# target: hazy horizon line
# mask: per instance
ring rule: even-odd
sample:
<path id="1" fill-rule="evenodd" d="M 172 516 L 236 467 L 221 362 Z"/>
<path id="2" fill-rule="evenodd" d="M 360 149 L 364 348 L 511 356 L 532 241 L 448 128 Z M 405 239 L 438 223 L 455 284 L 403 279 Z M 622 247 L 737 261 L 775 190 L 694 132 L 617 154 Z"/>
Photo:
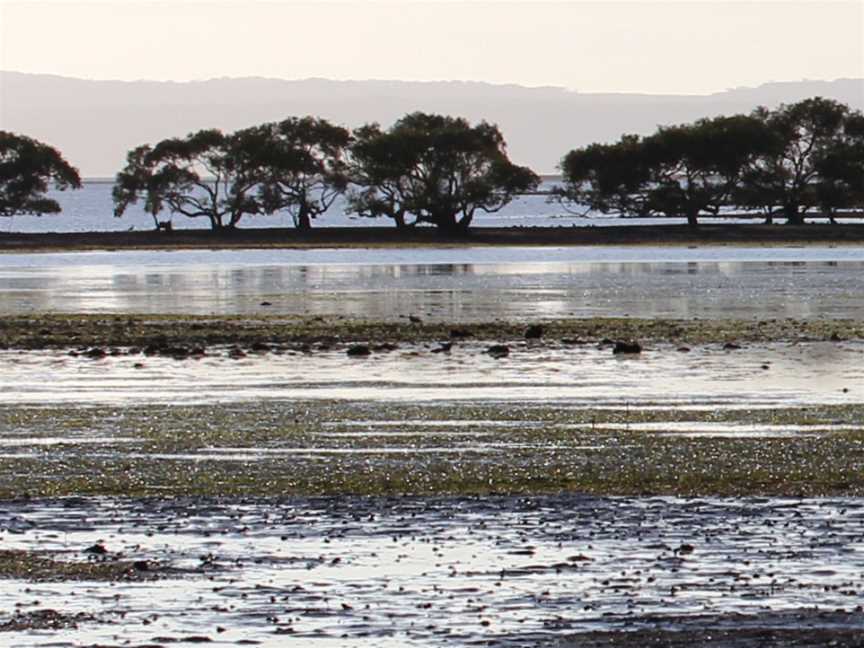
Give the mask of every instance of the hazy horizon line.
<path id="1" fill-rule="evenodd" d="M 543 90 L 584 95 L 608 95 L 612 94 L 695 97 L 704 97 L 739 90 L 754 89 L 766 86 L 802 83 L 832 83 L 840 81 L 864 81 L 864 77 L 836 77 L 832 79 L 822 79 L 804 78 L 792 80 L 768 80 L 755 85 L 742 85 L 715 90 L 707 93 L 667 92 L 656 92 L 640 90 L 593 91 L 554 85 L 529 85 L 513 82 L 508 83 L 470 79 L 427 79 L 423 80 L 390 78 L 334 78 L 313 76 L 309 77 L 289 78 L 259 75 L 227 76 L 192 79 L 165 79 L 143 78 L 130 79 L 85 77 L 47 72 L 27 72 L 18 70 L 0 69 L 0 74 L 8 73 L 29 76 L 51 77 L 68 80 L 101 83 L 153 83 L 182 85 L 189 84 L 201 84 L 222 81 L 233 81 L 254 80 L 290 83 L 311 82 L 344 83 L 397 83 L 430 85 L 437 84 L 453 84 L 476 85 L 504 88 L 518 88 L 530 90 Z"/>

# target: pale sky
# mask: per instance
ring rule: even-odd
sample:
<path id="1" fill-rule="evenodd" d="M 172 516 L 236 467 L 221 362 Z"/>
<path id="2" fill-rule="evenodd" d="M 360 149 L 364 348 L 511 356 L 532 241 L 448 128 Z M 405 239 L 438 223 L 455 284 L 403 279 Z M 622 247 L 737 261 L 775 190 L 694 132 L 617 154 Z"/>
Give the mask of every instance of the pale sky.
<path id="1" fill-rule="evenodd" d="M 807 0 L 607 0 L 603 1 L 357 0 L 304 2 L 287 0 L 173 0 L 169 1 L 111 0 L 84 2 L 77 0 L 0 0 L 0 69 L 98 79 L 200 80 L 217 77 L 258 76 L 288 79 L 315 77 L 338 79 L 467 80 L 535 86 L 554 85 L 586 92 L 637 92 L 704 94 L 740 86 L 753 86 L 770 81 L 829 80 L 844 77 L 864 77 L 864 0 L 817 1 Z"/>

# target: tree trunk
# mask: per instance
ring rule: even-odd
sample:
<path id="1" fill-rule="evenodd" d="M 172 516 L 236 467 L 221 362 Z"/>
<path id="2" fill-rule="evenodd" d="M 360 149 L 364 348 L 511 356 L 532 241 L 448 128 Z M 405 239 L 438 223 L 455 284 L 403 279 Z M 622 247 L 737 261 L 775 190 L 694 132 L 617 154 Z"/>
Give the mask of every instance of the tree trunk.
<path id="1" fill-rule="evenodd" d="M 688 226 L 693 227 L 698 227 L 698 210 L 689 210 L 687 213 L 687 222 Z"/>
<path id="2" fill-rule="evenodd" d="M 473 220 L 473 213 L 469 214 L 465 214 L 461 220 L 459 221 L 458 225 L 460 229 L 463 233 L 467 233 L 470 226 Z"/>
<path id="3" fill-rule="evenodd" d="M 297 216 L 296 222 L 296 226 L 298 230 L 305 231 L 311 230 L 311 219 L 308 211 L 301 209 Z"/>
<path id="4" fill-rule="evenodd" d="M 803 214 L 799 210 L 797 204 L 788 204 L 784 206 L 783 213 L 787 220 L 787 224 L 792 225 L 802 225 L 804 222 Z"/>
<path id="5" fill-rule="evenodd" d="M 430 219 L 440 231 L 453 234 L 454 233 L 458 233 L 460 229 L 456 219 L 456 215 L 452 213 L 433 213 Z"/>

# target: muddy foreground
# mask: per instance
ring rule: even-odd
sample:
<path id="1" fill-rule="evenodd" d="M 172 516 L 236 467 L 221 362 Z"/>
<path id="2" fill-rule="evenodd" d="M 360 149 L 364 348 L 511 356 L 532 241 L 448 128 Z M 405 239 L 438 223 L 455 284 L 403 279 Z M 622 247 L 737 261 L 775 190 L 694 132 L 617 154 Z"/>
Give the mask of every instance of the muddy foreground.
<path id="1" fill-rule="evenodd" d="M 240 318 L 35 316 L 1 319 L 3 372 L 22 382 L 21 399 L 38 385 L 39 403 L 7 402 L 0 410 L 0 646 L 143 646 L 204 645 L 435 646 L 861 646 L 864 629 L 864 438 L 860 367 L 862 333 L 857 322 L 573 320 L 546 323 L 539 333 L 518 322 L 463 325 L 268 317 Z M 654 394 L 700 383 L 728 383 L 732 399 L 712 391 L 686 409 Z M 825 391 L 794 393 L 794 380 L 814 357 L 825 361 L 813 378 Z M 664 390 L 621 394 L 605 386 L 627 378 L 635 387 L 666 379 Z M 639 342 L 640 352 L 614 353 L 618 342 Z M 88 402 L 63 402 L 66 386 Z M 485 389 L 483 399 L 456 397 L 470 389 Z M 146 405 L 110 400 L 126 392 Z M 243 396 L 265 387 L 268 398 Z M 324 398 L 317 389 L 338 388 Z"/>
<path id="2" fill-rule="evenodd" d="M 818 499 L 616 498 L 563 495 L 548 497 L 379 498 L 371 497 L 248 499 L 203 498 L 11 501 L 3 505 L 5 544 L 35 546 L 61 560 L 81 563 L 146 562 L 151 580 L 67 580 L 45 577 L 7 582 L 0 595 L 0 605 L 15 612 L 0 622 L 13 645 L 167 646 L 186 643 L 266 645 L 364 645 L 609 646 L 776 646 L 859 645 L 864 623 L 860 600 L 864 562 L 860 555 L 862 502 L 853 498 Z"/>

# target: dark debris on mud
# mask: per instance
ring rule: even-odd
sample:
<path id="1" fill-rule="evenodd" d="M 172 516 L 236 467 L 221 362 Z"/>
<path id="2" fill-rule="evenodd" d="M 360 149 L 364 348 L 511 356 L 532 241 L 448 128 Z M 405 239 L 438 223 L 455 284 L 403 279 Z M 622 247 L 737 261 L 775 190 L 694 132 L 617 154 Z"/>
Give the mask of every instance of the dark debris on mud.
<path id="1" fill-rule="evenodd" d="M 42 630 L 54 630 L 77 629 L 80 623 L 91 623 L 97 620 L 95 616 L 90 614 L 81 612 L 72 614 L 59 612 L 52 609 L 44 609 L 26 612 L 18 611 L 8 620 L 0 623 L 0 633 L 7 632 L 16 632 Z"/>
<path id="2" fill-rule="evenodd" d="M 401 342 L 431 342 L 468 337 L 488 341 L 543 340 L 542 344 L 612 341 L 663 341 L 692 344 L 778 341 L 845 340 L 864 337 L 864 328 L 856 321 L 800 321 L 791 319 L 751 320 L 677 320 L 622 318 L 595 318 L 554 320 L 525 328 L 525 322 L 503 321 L 469 324 L 454 330 L 453 323 L 377 321 L 332 317 L 272 316 L 181 316 L 83 315 L 41 314 L 32 315 L 0 316 L 0 349 L 71 349 L 74 355 L 97 360 L 110 355 L 129 354 L 161 355 L 183 360 L 204 357 L 213 345 L 233 345 L 243 353 L 312 352 L 340 347 L 348 349 L 357 344 L 392 346 Z"/>
<path id="3" fill-rule="evenodd" d="M 71 581 L 75 580 L 120 582 L 155 580 L 166 571 L 155 562 L 144 560 L 131 560 L 109 554 L 96 556 L 94 552 L 85 550 L 86 559 L 73 561 L 56 560 L 50 553 L 18 550 L 0 550 L 0 579 L 10 578 L 41 582 L 52 581 Z"/>
<path id="4" fill-rule="evenodd" d="M 584 634 L 548 643 L 532 644 L 539 646 L 553 646 L 561 648 L 690 648 L 706 646 L 718 648 L 864 648 L 864 639 L 860 630 L 816 630 L 800 629 L 783 630 L 773 629 L 751 630 L 718 630 L 706 629 L 697 631 L 646 631 Z"/>

